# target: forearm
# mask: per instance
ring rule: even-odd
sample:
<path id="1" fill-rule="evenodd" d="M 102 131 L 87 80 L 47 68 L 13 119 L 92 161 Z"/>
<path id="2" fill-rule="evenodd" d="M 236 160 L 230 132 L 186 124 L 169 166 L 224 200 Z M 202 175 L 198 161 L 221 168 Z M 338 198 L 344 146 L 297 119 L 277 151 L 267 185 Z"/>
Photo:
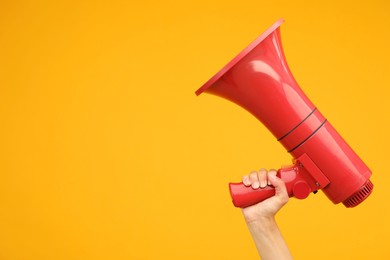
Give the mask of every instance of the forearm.
<path id="1" fill-rule="evenodd" d="M 249 222 L 251 223 L 247 223 L 249 229 L 252 236 L 261 259 L 266 260 L 282 260 L 293 259 L 276 223 L 274 218 L 263 218 L 265 219 Z"/>

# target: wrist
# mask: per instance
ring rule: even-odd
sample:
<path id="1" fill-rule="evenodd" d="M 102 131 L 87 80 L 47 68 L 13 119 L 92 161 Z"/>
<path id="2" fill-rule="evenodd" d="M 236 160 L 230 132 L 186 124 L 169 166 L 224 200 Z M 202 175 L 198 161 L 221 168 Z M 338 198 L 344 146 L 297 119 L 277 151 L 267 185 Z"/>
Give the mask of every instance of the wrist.
<path id="1" fill-rule="evenodd" d="M 292 259 L 292 257 L 285 242 L 274 218 L 275 217 L 261 217 L 248 223 L 247 221 L 247 225 L 254 241 L 257 249 L 262 259 Z"/>
<path id="2" fill-rule="evenodd" d="M 265 232 L 271 232 L 276 229 L 278 229 L 277 224 L 275 220 L 274 216 L 263 216 L 255 219 L 246 219 L 246 223 L 249 229 L 258 230 L 256 231 Z"/>

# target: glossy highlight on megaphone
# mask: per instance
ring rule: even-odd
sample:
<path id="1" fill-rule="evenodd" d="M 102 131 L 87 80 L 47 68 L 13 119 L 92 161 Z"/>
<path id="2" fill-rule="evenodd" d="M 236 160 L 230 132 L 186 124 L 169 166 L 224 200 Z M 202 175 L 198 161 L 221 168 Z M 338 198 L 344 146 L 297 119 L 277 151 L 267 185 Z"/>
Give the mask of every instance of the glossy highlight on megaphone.
<path id="1" fill-rule="evenodd" d="M 343 139 L 303 92 L 294 78 L 287 64 L 282 47 L 280 33 L 280 26 L 284 21 L 280 19 L 269 28 L 201 87 L 195 93 L 199 95 L 204 92 L 220 96 L 233 102 L 250 112 L 268 129 L 293 157 L 293 165 L 278 169 L 278 176 L 285 182 L 290 197 L 305 199 L 310 193 L 321 189 L 335 205 L 341 202 L 347 207 L 353 207 L 361 203 L 372 193 L 373 185 L 370 180 L 371 172 L 365 164 Z M 240 183 L 231 183 L 229 187 L 234 205 L 238 207 L 245 207 L 261 201 L 273 195 L 275 190 L 271 187 L 255 190 Z"/>

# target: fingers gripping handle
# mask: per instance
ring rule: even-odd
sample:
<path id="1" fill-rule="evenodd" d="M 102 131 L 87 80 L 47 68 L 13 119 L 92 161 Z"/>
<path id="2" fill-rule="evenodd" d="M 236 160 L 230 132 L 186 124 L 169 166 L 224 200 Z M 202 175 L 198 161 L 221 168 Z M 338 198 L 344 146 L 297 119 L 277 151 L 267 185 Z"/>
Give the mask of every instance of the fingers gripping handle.
<path id="1" fill-rule="evenodd" d="M 277 177 L 281 178 L 284 181 L 289 197 L 295 197 L 299 199 L 305 199 L 312 191 L 316 190 L 315 185 L 311 185 L 309 184 L 314 183 L 310 176 L 300 173 L 298 165 L 292 165 L 292 166 L 280 169 L 277 173 Z M 253 189 L 251 186 L 247 187 L 242 183 L 230 183 L 229 186 L 230 192 L 234 206 L 238 207 L 243 208 L 256 204 L 266 199 L 275 195 L 275 190 L 273 186 L 267 186 L 264 188 Z"/>

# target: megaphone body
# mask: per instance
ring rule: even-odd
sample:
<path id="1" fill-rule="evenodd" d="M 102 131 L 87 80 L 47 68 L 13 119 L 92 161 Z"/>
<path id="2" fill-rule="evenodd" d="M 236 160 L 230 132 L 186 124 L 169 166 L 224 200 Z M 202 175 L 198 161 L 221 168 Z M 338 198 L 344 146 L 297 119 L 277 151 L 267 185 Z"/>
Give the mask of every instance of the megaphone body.
<path id="1" fill-rule="evenodd" d="M 371 194 L 373 185 L 369 179 L 372 172 L 325 118 L 304 93 L 295 80 L 287 64 L 282 48 L 280 34 L 280 25 L 284 21 L 280 19 L 246 48 L 200 88 L 196 91 L 197 95 L 206 92 L 225 98 L 239 105 L 251 113 L 268 128 L 268 129 L 293 157 L 293 165 L 278 169 L 278 175 L 285 183 L 290 197 L 304 199 L 311 193 L 321 189 L 332 202 L 336 204 L 342 202 L 347 207 L 353 207 L 359 204 Z M 261 189 L 254 189 L 245 186 L 241 183 L 230 183 L 230 191 L 234 205 L 238 207 L 247 207 L 274 195 L 275 191 L 271 186 Z"/>

